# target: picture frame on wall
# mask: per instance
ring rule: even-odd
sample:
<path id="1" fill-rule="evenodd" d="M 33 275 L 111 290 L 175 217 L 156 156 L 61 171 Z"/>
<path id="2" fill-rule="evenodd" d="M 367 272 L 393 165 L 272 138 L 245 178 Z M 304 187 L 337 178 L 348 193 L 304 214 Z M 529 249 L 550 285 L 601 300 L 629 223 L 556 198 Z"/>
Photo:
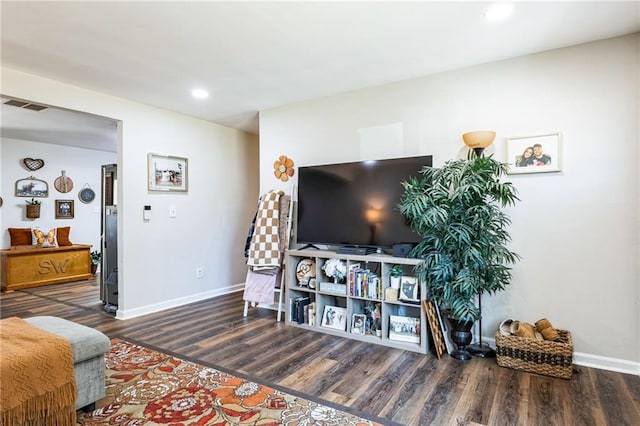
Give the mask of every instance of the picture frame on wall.
<path id="1" fill-rule="evenodd" d="M 188 192 L 188 159 L 186 158 L 152 153 L 148 153 L 148 190 L 162 192 Z"/>
<path id="2" fill-rule="evenodd" d="M 560 132 L 530 136 L 510 137 L 506 137 L 506 157 L 509 168 L 507 173 L 516 174 L 558 172 L 562 170 L 562 136 Z"/>
<path id="3" fill-rule="evenodd" d="M 74 200 L 55 200 L 55 219 L 74 219 Z"/>
<path id="4" fill-rule="evenodd" d="M 40 198 L 48 197 L 48 184 L 43 180 L 38 179 L 32 176 L 22 179 L 17 180 L 15 184 L 15 197 L 28 197 L 34 198 L 42 197 Z"/>

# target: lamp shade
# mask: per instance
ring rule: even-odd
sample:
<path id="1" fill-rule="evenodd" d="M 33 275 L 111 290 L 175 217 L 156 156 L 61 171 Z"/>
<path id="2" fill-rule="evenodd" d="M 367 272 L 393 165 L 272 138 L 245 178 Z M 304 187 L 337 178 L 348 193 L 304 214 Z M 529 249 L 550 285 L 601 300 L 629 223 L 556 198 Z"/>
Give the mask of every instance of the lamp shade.
<path id="1" fill-rule="evenodd" d="M 475 131 L 471 132 L 465 133 L 462 136 L 464 142 L 468 147 L 473 149 L 478 148 L 485 148 L 491 144 L 494 140 L 496 132 L 492 131 Z"/>

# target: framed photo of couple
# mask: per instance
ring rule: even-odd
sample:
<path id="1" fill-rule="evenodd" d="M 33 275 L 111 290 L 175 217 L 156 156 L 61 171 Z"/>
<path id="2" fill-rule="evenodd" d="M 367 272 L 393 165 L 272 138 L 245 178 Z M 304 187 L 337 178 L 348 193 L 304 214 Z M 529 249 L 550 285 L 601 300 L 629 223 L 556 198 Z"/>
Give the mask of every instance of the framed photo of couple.
<path id="1" fill-rule="evenodd" d="M 557 172 L 561 171 L 562 159 L 562 142 L 561 133 L 553 133 L 538 135 L 506 138 L 506 156 L 509 167 L 508 174 L 542 173 L 549 172 Z"/>

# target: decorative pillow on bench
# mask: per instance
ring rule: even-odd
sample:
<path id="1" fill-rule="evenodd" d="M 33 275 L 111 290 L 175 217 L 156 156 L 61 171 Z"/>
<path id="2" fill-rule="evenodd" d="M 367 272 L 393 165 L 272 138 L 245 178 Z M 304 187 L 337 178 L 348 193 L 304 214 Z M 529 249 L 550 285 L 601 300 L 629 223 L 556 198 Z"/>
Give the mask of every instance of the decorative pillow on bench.
<path id="1" fill-rule="evenodd" d="M 69 226 L 65 227 L 54 228 L 48 231 L 44 231 L 38 228 L 30 229 L 32 228 L 8 228 L 10 236 L 10 246 L 25 246 L 35 245 L 45 247 L 68 246 L 73 246 L 72 242 L 69 240 L 70 228 Z M 42 243 L 39 243 L 41 239 Z"/>
<path id="2" fill-rule="evenodd" d="M 41 247 L 57 247 L 58 245 L 56 234 L 56 228 L 49 229 L 51 230 L 44 231 L 39 228 L 34 228 L 31 230 L 32 238 L 32 244 Z"/>
<path id="3" fill-rule="evenodd" d="M 66 226 L 68 227 L 60 227 L 56 228 L 57 230 L 57 237 L 58 245 L 61 246 L 72 246 L 73 244 L 69 239 L 70 230 L 70 226 Z"/>
<path id="4" fill-rule="evenodd" d="M 32 245 L 31 228 L 7 228 L 10 235 L 10 245 L 15 246 Z"/>

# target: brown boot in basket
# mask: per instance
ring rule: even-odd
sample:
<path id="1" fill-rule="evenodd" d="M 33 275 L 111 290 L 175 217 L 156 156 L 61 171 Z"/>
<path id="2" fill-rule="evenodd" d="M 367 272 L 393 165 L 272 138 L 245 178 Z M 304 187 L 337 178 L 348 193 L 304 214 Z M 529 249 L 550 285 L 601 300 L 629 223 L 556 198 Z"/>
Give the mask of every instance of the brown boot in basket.
<path id="1" fill-rule="evenodd" d="M 531 324 L 518 321 L 514 321 L 511 325 L 510 329 L 513 336 L 514 335 L 520 337 L 535 339 L 535 333 L 534 326 Z"/>
<path id="2" fill-rule="evenodd" d="M 545 340 L 557 341 L 560 337 L 556 330 L 546 318 L 543 318 L 535 323 L 536 330 L 541 333 Z"/>

